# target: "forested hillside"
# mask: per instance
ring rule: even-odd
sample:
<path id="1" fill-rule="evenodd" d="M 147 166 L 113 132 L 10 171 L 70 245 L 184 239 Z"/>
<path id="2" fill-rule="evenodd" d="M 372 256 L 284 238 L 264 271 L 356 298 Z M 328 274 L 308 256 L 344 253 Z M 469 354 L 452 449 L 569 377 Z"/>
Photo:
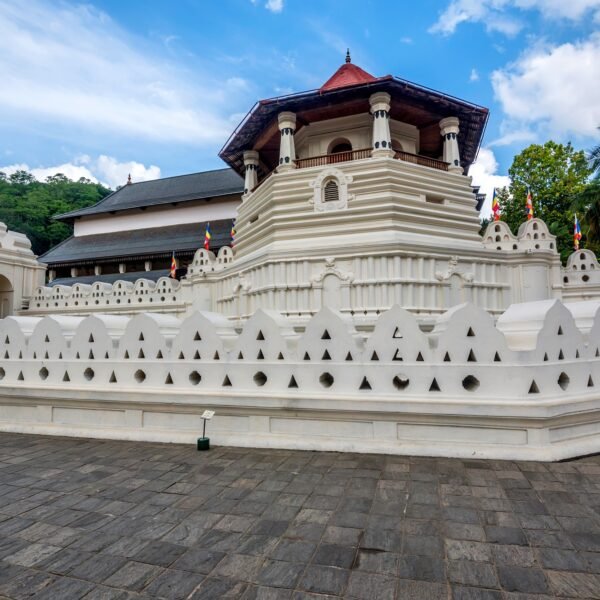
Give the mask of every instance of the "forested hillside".
<path id="1" fill-rule="evenodd" d="M 89 206 L 96 203 L 110 193 L 110 189 L 83 178 L 75 182 L 60 174 L 47 178 L 45 182 L 38 182 L 34 176 L 25 171 L 18 171 L 8 176 L 0 171 L 0 221 L 5 223 L 9 229 L 24 233 L 30 238 L 35 254 L 40 255 L 73 233 L 71 227 L 64 223 L 53 220 L 54 215 Z"/>

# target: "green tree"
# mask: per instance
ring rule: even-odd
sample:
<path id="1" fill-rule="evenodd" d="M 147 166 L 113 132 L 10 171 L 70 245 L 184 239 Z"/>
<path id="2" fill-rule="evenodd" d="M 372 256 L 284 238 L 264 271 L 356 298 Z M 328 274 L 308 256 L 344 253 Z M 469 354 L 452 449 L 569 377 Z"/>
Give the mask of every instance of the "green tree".
<path id="1" fill-rule="evenodd" d="M 584 152 L 575 150 L 570 143 L 564 145 L 549 141 L 542 145 L 534 144 L 526 148 L 515 157 L 508 173 L 511 180 L 509 190 L 510 196 L 502 204 L 502 219 L 506 221 L 513 232 L 517 233 L 519 225 L 526 220 L 525 206 L 528 189 L 531 191 L 535 216 L 545 221 L 551 233 L 557 237 L 557 246 L 563 263 L 574 248 L 572 235 L 574 214 L 573 207 L 575 201 L 584 189 L 591 171 Z"/>
<path id="2" fill-rule="evenodd" d="M 588 160 L 589 166 L 595 176 L 591 180 L 577 197 L 574 207 L 582 217 L 582 233 L 584 237 L 584 245 L 598 254 L 600 253 L 600 144 L 598 144 L 588 153 Z"/>
<path id="3" fill-rule="evenodd" d="M 55 215 L 86 207 L 97 203 L 111 191 L 100 184 L 93 183 L 87 180 L 74 182 L 60 173 L 47 178 L 46 182 L 38 182 L 33 175 L 25 171 L 17 171 L 9 176 L 0 177 L 0 219 L 10 229 L 24 233 L 30 238 L 34 252 L 39 255 L 72 234 L 71 226 L 53 219 Z"/>

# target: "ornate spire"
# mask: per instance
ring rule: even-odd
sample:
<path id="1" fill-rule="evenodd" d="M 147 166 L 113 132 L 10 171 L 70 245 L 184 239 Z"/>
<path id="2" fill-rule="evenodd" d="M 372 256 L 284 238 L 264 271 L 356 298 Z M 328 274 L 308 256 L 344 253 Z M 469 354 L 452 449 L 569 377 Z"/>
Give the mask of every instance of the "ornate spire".
<path id="1" fill-rule="evenodd" d="M 347 50 L 345 61 L 347 63 L 351 63 L 351 58 L 349 48 Z"/>
<path id="2" fill-rule="evenodd" d="M 131 174 L 128 174 L 127 185 L 131 185 L 132 183 Z"/>

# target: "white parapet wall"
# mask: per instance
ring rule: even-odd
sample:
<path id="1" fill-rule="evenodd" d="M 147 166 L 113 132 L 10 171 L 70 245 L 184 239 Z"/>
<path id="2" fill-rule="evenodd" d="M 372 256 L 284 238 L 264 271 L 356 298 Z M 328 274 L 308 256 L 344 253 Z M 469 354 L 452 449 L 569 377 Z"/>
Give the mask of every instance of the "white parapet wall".
<path id="1" fill-rule="evenodd" d="M 213 444 L 444 456 L 555 460 L 600 451 L 600 302 L 564 305 L 558 299 L 513 305 L 495 323 L 493 316 L 470 304 L 456 306 L 439 317 L 431 333 L 422 332 L 414 315 L 396 306 L 380 315 L 371 334 L 356 331 L 352 318 L 324 307 L 300 331 L 281 314 L 258 310 L 239 329 L 223 315 L 197 311 L 184 320 L 168 314 L 14 317 L 0 320 L 0 431 L 6 431 L 121 439 L 192 443 L 202 433 L 201 413 L 207 408 L 217 411 L 207 430 Z"/>

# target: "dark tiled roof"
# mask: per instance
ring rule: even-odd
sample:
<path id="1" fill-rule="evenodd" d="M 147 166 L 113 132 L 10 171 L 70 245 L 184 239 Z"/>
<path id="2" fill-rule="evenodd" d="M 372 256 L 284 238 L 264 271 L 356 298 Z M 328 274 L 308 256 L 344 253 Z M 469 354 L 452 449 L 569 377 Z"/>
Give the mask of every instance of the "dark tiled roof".
<path id="1" fill-rule="evenodd" d="M 39 260 L 51 266 L 70 263 L 95 263 L 102 260 L 132 257 L 149 257 L 181 252 L 193 252 L 203 246 L 206 224 L 202 222 L 171 226 L 75 237 L 70 237 L 41 256 Z M 211 221 L 211 250 L 218 250 L 221 246 L 230 244 L 232 219 Z"/>
<path id="2" fill-rule="evenodd" d="M 229 168 L 147 181 L 124 186 L 111 194 L 95 205 L 56 216 L 58 220 L 68 220 L 80 216 L 91 215 L 124 210 L 199 199 L 216 198 L 222 196 L 241 194 L 243 190 L 243 180 L 236 172 Z"/>
<path id="3" fill-rule="evenodd" d="M 47 284 L 50 287 L 58 285 L 72 286 L 77 283 L 88 284 L 90 285 L 96 282 L 114 283 L 116 281 L 129 281 L 133 282 L 139 279 L 147 279 L 152 281 L 156 281 L 161 277 L 165 277 L 169 276 L 169 269 L 164 270 L 144 271 L 125 273 L 120 273 L 97 275 L 66 278 L 58 278 Z"/>

